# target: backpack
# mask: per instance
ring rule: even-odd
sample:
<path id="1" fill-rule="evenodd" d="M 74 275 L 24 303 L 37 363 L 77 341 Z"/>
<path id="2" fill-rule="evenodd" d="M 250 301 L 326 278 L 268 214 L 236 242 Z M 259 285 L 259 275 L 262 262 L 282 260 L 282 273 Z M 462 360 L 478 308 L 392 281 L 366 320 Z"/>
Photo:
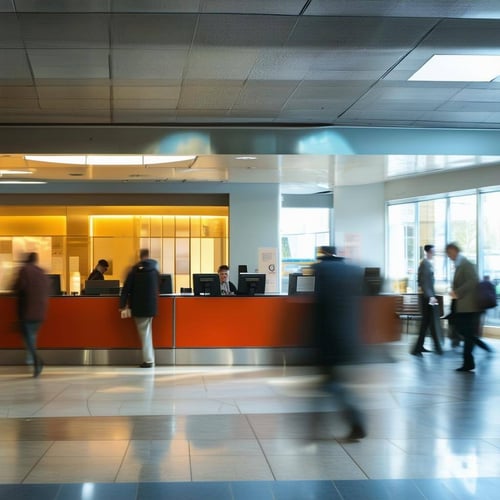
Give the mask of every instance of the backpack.
<path id="1" fill-rule="evenodd" d="M 480 310 L 484 310 L 497 307 L 497 299 L 495 286 L 489 281 L 483 280 L 478 283 L 477 288 L 477 294 L 478 306 Z"/>

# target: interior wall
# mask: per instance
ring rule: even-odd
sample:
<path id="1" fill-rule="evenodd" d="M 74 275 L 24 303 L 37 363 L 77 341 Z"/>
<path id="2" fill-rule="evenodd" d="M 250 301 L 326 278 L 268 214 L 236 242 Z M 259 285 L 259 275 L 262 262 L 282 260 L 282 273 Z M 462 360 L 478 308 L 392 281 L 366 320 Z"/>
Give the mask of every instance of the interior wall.
<path id="1" fill-rule="evenodd" d="M 383 274 L 385 265 L 385 217 L 384 186 L 383 182 L 374 184 L 350 186 L 339 186 L 334 189 L 335 210 L 334 208 L 335 245 L 339 253 L 366 267 L 380 267 Z"/>
<path id="2" fill-rule="evenodd" d="M 280 192 L 278 184 L 242 184 L 233 186 L 230 193 L 230 211 L 229 215 L 230 231 L 230 266 L 232 270 L 232 278 L 234 279 L 237 273 L 238 265 L 245 264 L 248 268 L 248 272 L 255 272 L 258 267 L 258 248 L 276 248 L 279 256 L 279 222 Z M 279 268 L 277 272 L 279 277 Z"/>

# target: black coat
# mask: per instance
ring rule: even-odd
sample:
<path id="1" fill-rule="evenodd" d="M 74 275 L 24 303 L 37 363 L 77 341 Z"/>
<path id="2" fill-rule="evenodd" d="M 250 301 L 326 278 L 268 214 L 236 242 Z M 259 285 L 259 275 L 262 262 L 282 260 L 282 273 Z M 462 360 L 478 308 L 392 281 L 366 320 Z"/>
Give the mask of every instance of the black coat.
<path id="1" fill-rule="evenodd" d="M 358 360 L 361 345 L 359 328 L 361 311 L 360 306 L 360 301 L 363 291 L 363 275 L 361 269 L 337 257 L 326 257 L 314 265 L 315 279 L 315 316 L 313 320 L 315 342 L 318 353 L 318 364 L 330 366 L 354 362 Z"/>
<path id="2" fill-rule="evenodd" d="M 121 292 L 120 301 L 120 308 L 124 308 L 128 304 L 131 309 L 132 317 L 152 317 L 156 315 L 158 310 L 159 280 L 159 273 L 156 267 L 156 261 L 149 259 L 140 262 L 133 266 L 126 279 Z"/>

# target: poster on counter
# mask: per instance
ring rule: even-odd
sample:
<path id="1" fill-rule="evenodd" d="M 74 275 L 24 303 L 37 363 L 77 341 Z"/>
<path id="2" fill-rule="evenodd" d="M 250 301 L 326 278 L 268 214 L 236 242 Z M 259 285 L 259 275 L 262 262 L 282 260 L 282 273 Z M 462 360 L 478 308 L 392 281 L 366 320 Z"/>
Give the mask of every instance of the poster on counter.
<path id="1" fill-rule="evenodd" d="M 273 293 L 278 291 L 278 271 L 277 254 L 278 256 L 277 248 L 273 247 L 267 248 L 258 248 L 258 272 L 266 274 L 266 293 Z"/>

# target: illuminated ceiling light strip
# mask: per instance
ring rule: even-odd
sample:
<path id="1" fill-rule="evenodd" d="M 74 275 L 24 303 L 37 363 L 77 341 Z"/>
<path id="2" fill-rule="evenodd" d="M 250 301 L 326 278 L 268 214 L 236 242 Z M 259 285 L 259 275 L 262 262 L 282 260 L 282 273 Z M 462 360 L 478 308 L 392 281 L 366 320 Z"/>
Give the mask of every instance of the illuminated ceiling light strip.
<path id="1" fill-rule="evenodd" d="M 0 176 L 7 175 L 17 175 L 32 174 L 32 172 L 27 170 L 4 170 L 0 169 Z"/>
<path id="2" fill-rule="evenodd" d="M 44 162 L 63 164 L 90 165 L 96 165 L 100 166 L 107 165 L 149 165 L 165 163 L 181 162 L 183 161 L 194 160 L 197 156 L 172 156 L 150 155 L 60 155 L 26 155 L 25 159 L 29 161 Z"/>
<path id="3" fill-rule="evenodd" d="M 424 65 L 409 78 L 409 81 L 439 81 L 448 82 L 452 81 L 459 82 L 489 82 L 497 78 L 500 74 L 500 55 L 433 55 Z"/>

